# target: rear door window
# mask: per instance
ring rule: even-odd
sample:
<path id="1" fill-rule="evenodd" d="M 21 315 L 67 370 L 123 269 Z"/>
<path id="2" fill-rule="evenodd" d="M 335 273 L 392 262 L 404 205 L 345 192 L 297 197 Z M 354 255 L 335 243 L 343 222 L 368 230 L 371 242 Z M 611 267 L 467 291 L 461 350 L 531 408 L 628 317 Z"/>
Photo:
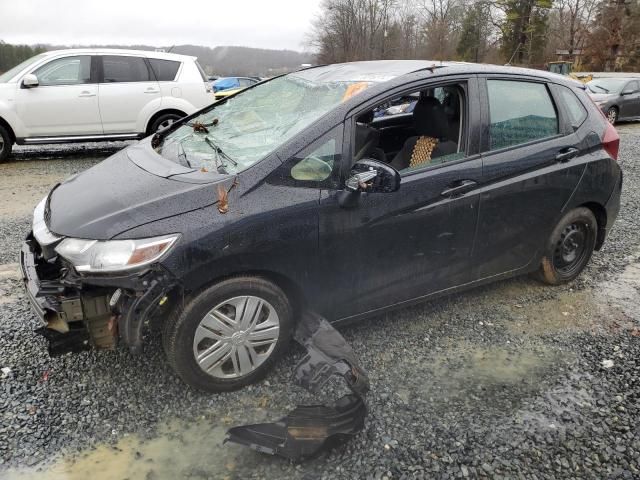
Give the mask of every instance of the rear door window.
<path id="1" fill-rule="evenodd" d="M 500 80 L 487 80 L 489 103 L 490 129 L 490 150 L 496 150 L 554 136 L 559 133 L 558 120 L 555 108 L 545 84 L 522 81 Z"/>
<path id="2" fill-rule="evenodd" d="M 140 82 L 152 81 L 150 73 L 144 58 L 140 57 L 126 56 L 109 56 L 107 55 L 102 57 L 103 67 L 103 78 L 105 83 Z"/>
<path id="3" fill-rule="evenodd" d="M 155 76 L 158 81 L 171 81 L 175 80 L 176 75 L 180 66 L 180 62 L 160 59 L 150 58 L 148 60 Z"/>

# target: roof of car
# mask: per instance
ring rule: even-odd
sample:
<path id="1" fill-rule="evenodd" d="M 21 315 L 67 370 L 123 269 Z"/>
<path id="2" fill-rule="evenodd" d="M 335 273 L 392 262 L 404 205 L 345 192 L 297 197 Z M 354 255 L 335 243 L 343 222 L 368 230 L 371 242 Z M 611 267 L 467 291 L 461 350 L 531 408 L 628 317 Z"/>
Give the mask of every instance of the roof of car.
<path id="1" fill-rule="evenodd" d="M 419 71 L 430 71 L 434 75 L 447 75 L 457 73 L 494 73 L 501 74 L 535 76 L 565 83 L 579 84 L 581 83 L 568 77 L 542 70 L 537 70 L 518 67 L 450 61 L 416 60 L 379 60 L 375 61 L 364 61 L 325 65 L 307 68 L 293 74 L 311 81 L 324 82 L 358 81 L 379 82 L 390 80 L 397 77 Z"/>
<path id="2" fill-rule="evenodd" d="M 163 52 L 142 50 L 124 49 L 96 48 L 81 48 L 77 49 L 68 49 L 54 50 L 46 52 L 45 55 L 52 56 L 63 54 L 94 54 L 133 55 L 162 59 L 180 61 L 184 61 L 188 59 L 197 59 L 197 57 L 185 55 Z"/>

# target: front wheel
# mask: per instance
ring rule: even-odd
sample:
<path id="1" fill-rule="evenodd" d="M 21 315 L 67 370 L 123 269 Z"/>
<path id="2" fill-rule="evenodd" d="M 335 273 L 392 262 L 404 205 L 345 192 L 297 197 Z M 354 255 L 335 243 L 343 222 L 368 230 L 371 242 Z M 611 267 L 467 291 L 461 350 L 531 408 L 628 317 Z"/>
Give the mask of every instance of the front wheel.
<path id="1" fill-rule="evenodd" d="M 184 308 L 173 313 L 166 321 L 163 333 L 164 349 L 170 364 L 179 376 L 188 384 L 195 388 L 211 392 L 230 391 L 252 383 L 262 378 L 285 351 L 289 343 L 293 328 L 293 312 L 289 301 L 283 291 L 271 282 L 257 277 L 235 277 L 215 284 L 192 298 Z"/>
<path id="2" fill-rule="evenodd" d="M 545 247 L 545 253 L 536 276 L 546 284 L 556 285 L 568 282 L 576 278 L 588 263 L 595 247 L 597 235 L 597 222 L 592 211 L 584 207 L 580 207 L 569 212 L 562 218 L 553 231 Z"/>
<path id="3" fill-rule="evenodd" d="M 612 107 L 607 110 L 607 114 L 606 115 L 609 122 L 613 125 L 615 125 L 618 119 L 618 111 L 616 107 Z"/>
<path id="4" fill-rule="evenodd" d="M 13 143 L 10 135 L 6 128 L 0 125 L 0 163 L 6 161 L 10 155 L 12 150 L 12 145 Z"/>

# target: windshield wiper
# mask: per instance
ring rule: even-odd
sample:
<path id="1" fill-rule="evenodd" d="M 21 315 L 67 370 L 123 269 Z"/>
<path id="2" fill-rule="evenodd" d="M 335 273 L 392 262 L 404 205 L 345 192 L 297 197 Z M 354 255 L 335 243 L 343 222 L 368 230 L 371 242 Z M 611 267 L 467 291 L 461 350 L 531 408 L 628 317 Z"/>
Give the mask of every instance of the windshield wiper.
<path id="1" fill-rule="evenodd" d="M 182 143 L 181 141 L 178 145 L 182 152 L 178 154 L 178 159 L 182 165 L 186 164 L 189 168 L 193 168 L 192 167 L 188 159 Z"/>
<path id="2" fill-rule="evenodd" d="M 235 166 L 238 166 L 238 163 L 228 155 L 207 136 L 205 136 L 204 139 L 207 144 L 212 148 L 218 157 L 218 158 L 221 156 L 227 160 Z M 223 163 L 223 167 L 227 167 L 224 165 Z"/>
<path id="3" fill-rule="evenodd" d="M 607 89 L 599 85 L 590 85 L 590 87 L 594 87 L 598 88 L 606 93 L 610 93 L 611 92 Z"/>

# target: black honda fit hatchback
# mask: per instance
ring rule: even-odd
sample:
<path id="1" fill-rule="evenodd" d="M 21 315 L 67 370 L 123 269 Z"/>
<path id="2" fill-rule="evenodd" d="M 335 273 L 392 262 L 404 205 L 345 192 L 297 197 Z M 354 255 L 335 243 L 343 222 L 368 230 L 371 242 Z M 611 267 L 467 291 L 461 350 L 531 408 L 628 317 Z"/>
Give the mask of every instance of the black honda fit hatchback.
<path id="1" fill-rule="evenodd" d="M 502 278 L 529 273 L 552 285 L 575 279 L 604 241 L 619 211 L 622 174 L 617 162 L 619 136 L 586 94 L 581 84 L 544 72 L 503 67 L 421 61 L 373 61 L 315 67 L 271 79 L 218 102 L 57 185 L 35 209 L 32 232 L 22 247 L 21 261 L 26 287 L 52 354 L 91 348 L 112 348 L 120 340 L 134 352 L 141 351 L 144 328 L 161 328 L 168 361 L 188 385 L 211 391 L 223 391 L 249 384 L 263 375 L 286 349 L 301 310 L 312 309 L 334 322 L 352 320 Z"/>

